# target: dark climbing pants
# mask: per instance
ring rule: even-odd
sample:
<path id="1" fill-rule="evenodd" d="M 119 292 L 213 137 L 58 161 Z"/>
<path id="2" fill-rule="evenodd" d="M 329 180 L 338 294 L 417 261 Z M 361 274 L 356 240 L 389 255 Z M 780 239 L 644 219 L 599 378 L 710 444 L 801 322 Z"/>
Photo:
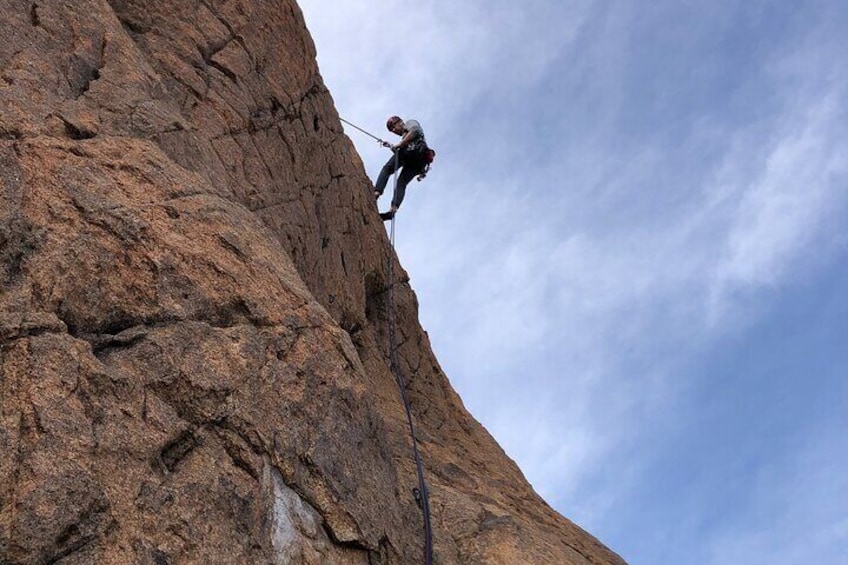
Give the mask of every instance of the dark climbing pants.
<path id="1" fill-rule="evenodd" d="M 406 188 L 408 184 L 414 177 L 423 172 L 424 165 L 402 153 L 397 160 L 397 165 L 400 170 L 392 200 L 392 204 L 395 208 L 399 208 L 405 196 Z M 396 161 L 394 154 L 383 167 L 379 175 L 375 188 L 376 192 L 382 195 L 385 189 L 388 180 L 395 171 Z"/>

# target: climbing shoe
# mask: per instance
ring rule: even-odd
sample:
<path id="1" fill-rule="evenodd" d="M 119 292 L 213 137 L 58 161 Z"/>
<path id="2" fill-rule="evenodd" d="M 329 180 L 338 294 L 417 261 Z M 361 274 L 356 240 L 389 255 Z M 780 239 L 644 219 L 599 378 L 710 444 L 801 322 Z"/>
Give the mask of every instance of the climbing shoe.
<path id="1" fill-rule="evenodd" d="M 395 212 L 390 210 L 379 214 L 382 220 L 385 221 L 391 220 L 394 216 Z"/>

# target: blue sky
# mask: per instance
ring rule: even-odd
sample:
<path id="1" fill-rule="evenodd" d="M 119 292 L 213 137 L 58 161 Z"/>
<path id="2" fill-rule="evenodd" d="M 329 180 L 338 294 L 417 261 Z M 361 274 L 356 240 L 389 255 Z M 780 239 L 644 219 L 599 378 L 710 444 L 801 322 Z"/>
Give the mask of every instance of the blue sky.
<path id="1" fill-rule="evenodd" d="M 300 4 L 316 43 L 321 71 L 342 117 L 386 138 L 384 119 L 394 113 L 420 120 L 438 156 L 428 180 L 412 184 L 397 220 L 398 251 L 419 298 L 421 318 L 443 367 L 471 413 L 487 427 L 547 501 L 636 565 L 693 563 L 722 565 L 842 563 L 848 553 L 848 115 L 848 3 L 839 1 L 508 1 L 420 2 L 302 0 Z M 389 154 L 371 139 L 350 130 L 372 180 Z"/>

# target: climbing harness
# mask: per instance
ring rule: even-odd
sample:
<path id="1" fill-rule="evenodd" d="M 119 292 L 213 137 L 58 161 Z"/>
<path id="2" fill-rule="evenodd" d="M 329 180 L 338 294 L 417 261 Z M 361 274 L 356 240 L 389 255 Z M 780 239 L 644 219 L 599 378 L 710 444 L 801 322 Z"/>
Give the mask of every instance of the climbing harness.
<path id="1" fill-rule="evenodd" d="M 423 514 L 425 534 L 425 565 L 432 565 L 433 554 L 432 547 L 432 536 L 429 501 L 429 492 L 425 480 L 423 466 L 418 447 L 418 441 L 415 431 L 409 402 L 406 392 L 406 385 L 398 362 L 395 329 L 395 317 L 393 259 L 394 254 L 390 254 L 388 261 L 388 308 L 390 359 L 390 366 L 397 382 L 404 405 L 410 432 L 417 471 L 418 488 L 413 489 L 413 494 Z M 391 217 L 390 238 L 392 251 L 395 252 L 395 225 L 397 213 Z M 397 187 L 398 177 L 398 157 L 396 152 L 395 157 L 395 187 Z"/>

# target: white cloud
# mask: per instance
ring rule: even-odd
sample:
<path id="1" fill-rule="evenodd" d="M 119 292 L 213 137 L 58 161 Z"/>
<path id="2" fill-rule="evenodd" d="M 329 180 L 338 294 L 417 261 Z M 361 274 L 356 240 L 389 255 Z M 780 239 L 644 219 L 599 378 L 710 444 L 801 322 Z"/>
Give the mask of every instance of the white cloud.
<path id="1" fill-rule="evenodd" d="M 848 127 L 848 109 L 845 104 L 846 89 L 845 80 L 835 85 L 823 85 L 813 76 L 802 87 L 786 92 L 789 107 L 778 120 L 769 138 L 751 140 L 758 145 L 739 148 L 731 154 L 725 166 L 723 183 L 727 185 L 722 192 L 725 199 L 732 193 L 735 204 L 728 230 L 723 233 L 723 256 L 714 272 L 711 290 L 710 319 L 715 320 L 732 307 L 739 292 L 781 284 L 785 279 L 798 279 L 798 273 L 814 265 L 820 256 L 832 254 L 834 245 L 845 244 L 846 230 L 839 219 L 848 204 L 848 140 L 844 137 Z M 760 163 L 749 180 L 751 161 Z M 822 86 L 831 87 L 822 93 Z"/>

